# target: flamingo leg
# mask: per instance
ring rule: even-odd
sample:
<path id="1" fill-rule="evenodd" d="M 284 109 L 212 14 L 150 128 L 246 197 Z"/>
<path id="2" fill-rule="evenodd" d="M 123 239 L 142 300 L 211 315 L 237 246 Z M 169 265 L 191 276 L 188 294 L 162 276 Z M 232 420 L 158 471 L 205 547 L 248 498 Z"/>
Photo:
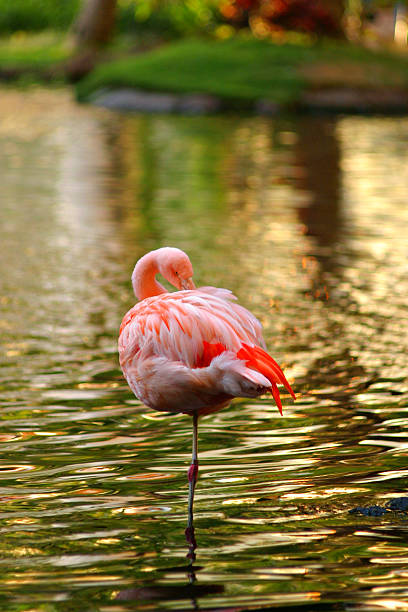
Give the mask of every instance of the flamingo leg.
<path id="1" fill-rule="evenodd" d="M 193 432 L 192 455 L 192 461 L 188 472 L 189 488 L 188 516 L 188 523 L 187 530 L 193 530 L 193 511 L 194 493 L 198 475 L 198 446 L 197 442 L 198 426 L 198 417 L 197 413 L 193 413 Z"/>

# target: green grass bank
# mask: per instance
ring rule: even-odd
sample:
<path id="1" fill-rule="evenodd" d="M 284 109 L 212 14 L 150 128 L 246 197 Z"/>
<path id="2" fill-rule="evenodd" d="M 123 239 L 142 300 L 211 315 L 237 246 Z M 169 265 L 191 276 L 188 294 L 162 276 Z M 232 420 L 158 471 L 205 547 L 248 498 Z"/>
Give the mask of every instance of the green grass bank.
<path id="1" fill-rule="evenodd" d="M 44 31 L 46 32 L 32 33 L 18 32 L 11 36 L 0 38 L 0 79 L 4 81 L 40 82 L 63 78 L 59 68 L 69 57 L 71 53 L 65 37 L 53 31 Z"/>
<path id="2" fill-rule="evenodd" d="M 100 54 L 95 69 L 76 85 L 76 94 L 79 101 L 91 101 L 96 99 L 101 91 L 107 92 L 124 89 L 177 95 L 201 94 L 213 96 L 222 103 L 217 108 L 242 110 L 252 109 L 260 101 L 280 109 L 296 110 L 305 106 L 333 108 L 337 111 L 348 110 L 401 110 L 408 113 L 408 55 L 382 51 L 376 52 L 346 43 L 327 41 L 277 44 L 266 40 L 238 36 L 224 40 L 193 38 L 162 44 L 148 51 L 140 51 L 151 46 L 151 41 L 122 35 L 115 38 L 114 43 Z M 64 67 L 72 52 L 66 35 L 53 31 L 33 33 L 20 32 L 0 39 L 0 81 L 28 83 L 62 81 L 68 77 Z"/>
<path id="3" fill-rule="evenodd" d="M 408 93 L 408 57 L 388 52 L 377 52 L 345 43 L 328 42 L 288 44 L 275 44 L 266 40 L 236 37 L 221 41 L 190 39 L 168 44 L 147 53 L 127 56 L 117 60 L 101 64 L 76 86 L 77 98 L 82 101 L 89 100 L 97 91 L 124 88 L 181 94 L 194 93 L 208 94 L 219 97 L 228 105 L 245 107 L 258 100 L 266 100 L 284 107 L 297 106 L 306 95 L 315 92 L 334 92 L 339 89 L 357 92 L 356 94 L 393 92 L 403 98 Z"/>

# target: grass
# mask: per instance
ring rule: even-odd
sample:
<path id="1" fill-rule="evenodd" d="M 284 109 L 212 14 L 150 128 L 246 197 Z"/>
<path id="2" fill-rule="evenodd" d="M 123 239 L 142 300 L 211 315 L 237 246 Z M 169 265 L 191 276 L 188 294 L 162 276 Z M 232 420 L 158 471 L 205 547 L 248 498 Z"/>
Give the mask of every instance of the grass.
<path id="1" fill-rule="evenodd" d="M 246 40 L 236 38 L 224 41 L 194 40 L 185 40 L 167 45 L 145 54 L 126 58 L 99 66 L 93 73 L 77 86 L 78 99 L 84 99 L 96 90 L 103 88 L 130 87 L 159 91 L 182 93 L 195 92 L 213 94 L 225 99 L 248 101 L 257 98 L 271 98 L 284 102 L 293 97 L 302 85 L 303 80 L 294 69 L 299 51 L 295 46 L 275 46 L 259 40 Z"/>
<path id="2" fill-rule="evenodd" d="M 387 52 L 375 52 L 345 43 L 323 41 L 313 44 L 306 41 L 280 44 L 248 37 L 236 37 L 225 40 L 187 39 L 165 44 L 150 51 L 140 52 L 141 48 L 151 46 L 151 41 L 139 38 L 137 42 L 139 51 L 135 52 L 135 41 L 130 36 L 116 36 L 114 43 L 100 56 L 104 61 L 76 86 L 78 100 L 89 100 L 99 90 L 126 87 L 160 92 L 213 94 L 226 102 L 226 107 L 247 108 L 258 99 L 268 100 L 286 107 L 296 106 L 305 91 L 333 89 L 337 87 L 383 91 L 395 90 L 408 93 L 408 57 Z M 39 33 L 18 32 L 7 38 L 0 38 L 0 79 L 60 80 L 65 77 L 61 65 L 71 56 L 65 37 L 59 33 L 47 31 Z"/>
<path id="3" fill-rule="evenodd" d="M 265 40 L 235 37 L 227 40 L 219 41 L 192 39 L 171 43 L 144 54 L 134 55 L 100 65 L 76 87 L 78 99 L 85 100 L 98 90 L 125 87 L 165 92 L 184 93 L 190 92 L 212 94 L 229 101 L 250 102 L 259 99 L 265 99 L 285 105 L 295 104 L 305 89 L 326 88 L 342 86 L 364 89 L 385 87 L 408 89 L 408 58 L 384 52 L 377 53 L 347 44 L 329 42 L 314 44 L 274 44 Z"/>
<path id="4" fill-rule="evenodd" d="M 36 34 L 27 34 L 23 32 L 19 32 L 10 37 L 0 38 L 0 70 L 4 71 L 11 70 L 23 71 L 38 70 L 45 70 L 51 68 L 69 57 L 69 49 L 61 35 L 53 32 L 44 32 Z"/>

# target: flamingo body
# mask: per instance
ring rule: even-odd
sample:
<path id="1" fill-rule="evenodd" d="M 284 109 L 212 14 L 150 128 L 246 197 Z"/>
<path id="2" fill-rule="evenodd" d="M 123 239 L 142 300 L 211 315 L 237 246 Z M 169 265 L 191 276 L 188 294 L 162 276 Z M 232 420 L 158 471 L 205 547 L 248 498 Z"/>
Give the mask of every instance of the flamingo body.
<path id="1" fill-rule="evenodd" d="M 229 290 L 210 287 L 195 288 L 191 281 L 192 267 L 187 255 L 178 249 L 166 247 L 150 253 L 139 261 L 132 276 L 135 293 L 145 297 L 125 315 L 120 328 L 119 343 L 120 364 L 130 387 L 137 397 L 150 407 L 160 411 L 205 414 L 218 410 L 227 405 L 233 397 L 256 397 L 271 390 L 280 411 L 281 406 L 277 384 L 283 384 L 290 393 L 295 396 L 280 367 L 266 352 L 260 323 L 248 310 L 235 303 L 236 298 Z M 181 288 L 187 283 L 190 289 L 169 293 L 154 279 L 159 270 L 172 283 Z"/>
<path id="2" fill-rule="evenodd" d="M 179 249 L 166 247 L 148 253 L 138 261 L 132 275 L 132 283 L 136 297 L 140 300 L 123 318 L 119 335 L 119 357 L 121 367 L 131 389 L 148 407 L 161 411 L 193 415 L 193 443 L 192 462 L 188 473 L 189 485 L 189 517 L 186 535 L 188 541 L 194 542 L 193 515 L 193 503 L 198 471 L 197 430 L 198 416 L 222 409 L 235 397 L 256 397 L 268 391 L 272 394 L 282 415 L 282 408 L 277 384 L 282 384 L 296 398 L 280 367 L 266 351 L 260 323 L 250 312 L 235 302 L 235 297 L 229 290 L 210 287 L 203 287 L 196 289 L 192 280 L 193 270 L 188 256 Z M 155 279 L 159 272 L 180 291 L 170 293 Z"/>

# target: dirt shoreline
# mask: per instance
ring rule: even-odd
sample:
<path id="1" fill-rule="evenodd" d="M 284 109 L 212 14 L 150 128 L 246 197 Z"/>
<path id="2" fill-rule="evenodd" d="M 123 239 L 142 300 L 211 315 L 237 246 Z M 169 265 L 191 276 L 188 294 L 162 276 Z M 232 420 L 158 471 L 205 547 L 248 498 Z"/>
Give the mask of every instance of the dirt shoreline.
<path id="1" fill-rule="evenodd" d="M 93 104 L 114 110 L 134 112 L 198 114 L 210 114 L 219 112 L 238 111 L 249 111 L 256 114 L 273 115 L 290 111 L 370 114 L 374 113 L 389 114 L 408 114 L 408 92 L 402 90 L 382 89 L 364 89 L 345 87 L 337 87 L 326 89 L 306 90 L 297 102 L 286 106 L 264 99 L 259 99 L 252 102 L 231 101 L 207 94 L 192 93 L 184 94 L 154 92 L 129 88 L 124 88 L 109 90 L 98 90 L 87 101 Z"/>

